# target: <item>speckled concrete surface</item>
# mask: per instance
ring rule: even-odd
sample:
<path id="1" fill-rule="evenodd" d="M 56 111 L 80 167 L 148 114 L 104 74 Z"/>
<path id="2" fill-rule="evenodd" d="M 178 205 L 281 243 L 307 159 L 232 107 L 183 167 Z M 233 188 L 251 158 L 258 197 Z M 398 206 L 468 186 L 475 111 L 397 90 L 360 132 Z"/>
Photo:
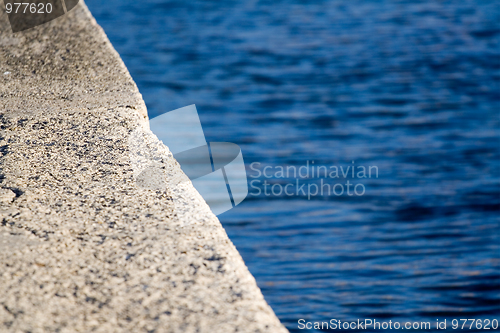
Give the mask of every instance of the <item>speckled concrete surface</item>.
<path id="1" fill-rule="evenodd" d="M 68 14 L 49 23 L 21 33 L 11 33 L 5 13 L 0 14 L 0 301 L 0 332 L 287 332 L 264 299 L 253 278 L 219 222 L 182 172 L 170 153 L 148 130 L 146 109 L 140 93 L 117 54 L 84 5 L 80 4 Z M 130 134 L 143 132 L 140 144 L 146 148 L 156 171 L 163 173 L 165 189 L 142 185 L 134 176 L 129 149 Z"/>

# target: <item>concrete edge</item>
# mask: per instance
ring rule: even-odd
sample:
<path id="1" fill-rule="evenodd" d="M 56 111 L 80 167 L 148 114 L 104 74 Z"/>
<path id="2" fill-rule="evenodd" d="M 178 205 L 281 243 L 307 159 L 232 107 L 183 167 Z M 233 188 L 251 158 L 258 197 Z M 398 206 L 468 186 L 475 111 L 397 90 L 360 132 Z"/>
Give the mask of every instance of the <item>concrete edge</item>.
<path id="1" fill-rule="evenodd" d="M 63 17 L 25 32 L 14 34 L 8 31 L 5 13 L 0 14 L 0 58 L 7 59 L 0 69 L 0 145 L 2 149 L 0 160 L 0 245 L 0 297 L 0 329 L 15 332 L 86 332 L 286 332 L 263 297 L 252 276 L 218 220 L 184 174 L 168 149 L 149 131 L 146 106 L 125 65 L 84 3 L 80 2 L 76 8 Z M 164 173 L 167 186 L 165 191 L 144 190 L 136 186 L 130 166 L 127 144 L 128 135 L 139 128 L 143 135 L 142 144 Z"/>

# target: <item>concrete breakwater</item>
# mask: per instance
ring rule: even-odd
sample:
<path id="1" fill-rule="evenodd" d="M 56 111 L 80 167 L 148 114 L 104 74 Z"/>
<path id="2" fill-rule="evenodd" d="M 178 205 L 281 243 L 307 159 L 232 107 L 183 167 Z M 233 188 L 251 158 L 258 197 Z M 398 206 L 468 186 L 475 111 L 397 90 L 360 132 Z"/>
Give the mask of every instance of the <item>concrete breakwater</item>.
<path id="1" fill-rule="evenodd" d="M 0 332 L 287 332 L 266 302 L 239 254 L 215 216 L 192 186 L 167 148 L 150 135 L 144 135 L 144 144 L 165 176 L 165 190 L 158 190 L 137 186 L 129 158 L 128 140 L 130 133 L 139 128 L 148 134 L 148 122 L 145 104 L 122 61 L 84 4 L 80 4 L 64 16 L 30 30 L 13 34 L 6 15 L 2 10 L 0 19 Z"/>

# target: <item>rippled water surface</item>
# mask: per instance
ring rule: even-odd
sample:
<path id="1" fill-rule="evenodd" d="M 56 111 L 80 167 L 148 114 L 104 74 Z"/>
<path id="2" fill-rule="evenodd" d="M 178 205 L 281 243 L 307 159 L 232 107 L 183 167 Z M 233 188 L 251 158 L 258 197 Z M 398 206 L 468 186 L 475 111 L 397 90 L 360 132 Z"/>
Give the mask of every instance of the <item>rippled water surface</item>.
<path id="1" fill-rule="evenodd" d="M 498 1 L 298 1 L 86 1 L 123 58 L 146 101 L 151 116 L 196 103 L 208 141 L 226 141 L 240 144 L 251 181 L 263 192 L 263 181 L 284 185 L 298 181 L 291 175 L 287 178 L 276 178 L 276 166 L 324 165 L 329 166 L 378 166 L 378 178 L 322 179 L 332 183 L 364 184 L 364 196 L 334 195 L 255 195 L 259 190 L 250 187 L 250 196 L 241 205 L 219 217 L 277 315 L 292 332 L 299 332 L 297 319 L 316 320 L 370 318 L 397 321 L 500 317 L 500 185 L 500 5 Z M 320 177 L 299 178 L 300 184 L 322 184 Z M 270 165 L 271 180 L 258 173 Z"/>

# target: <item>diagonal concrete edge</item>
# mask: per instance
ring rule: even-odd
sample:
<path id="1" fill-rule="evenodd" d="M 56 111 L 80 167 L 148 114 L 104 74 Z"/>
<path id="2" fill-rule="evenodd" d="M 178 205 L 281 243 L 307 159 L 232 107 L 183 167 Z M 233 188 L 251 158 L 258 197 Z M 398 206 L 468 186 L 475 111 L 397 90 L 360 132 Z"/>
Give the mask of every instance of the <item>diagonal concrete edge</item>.
<path id="1" fill-rule="evenodd" d="M 183 173 L 167 148 L 148 130 L 146 109 L 142 98 L 122 61 L 82 2 L 66 15 L 46 24 L 24 32 L 12 34 L 3 10 L 0 18 L 0 332 L 287 332 L 265 301 L 243 261 L 219 222 Z M 136 186 L 129 154 L 129 135 L 138 129 L 143 133 L 141 142 L 165 176 L 166 190 L 150 190 Z"/>

